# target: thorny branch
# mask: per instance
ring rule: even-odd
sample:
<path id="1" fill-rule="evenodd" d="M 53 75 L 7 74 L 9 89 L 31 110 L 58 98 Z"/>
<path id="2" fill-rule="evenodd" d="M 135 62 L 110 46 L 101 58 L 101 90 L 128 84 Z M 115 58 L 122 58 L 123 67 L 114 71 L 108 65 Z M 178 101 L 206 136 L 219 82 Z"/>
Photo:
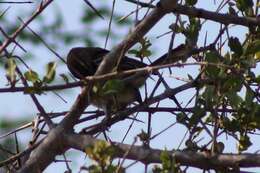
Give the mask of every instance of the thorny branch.
<path id="1" fill-rule="evenodd" d="M 203 169 L 210 169 L 214 168 L 219 169 L 223 168 L 240 166 L 243 167 L 252 167 L 260 165 L 260 154 L 218 154 L 212 155 L 206 151 L 199 152 L 187 151 L 174 150 L 172 151 L 167 151 L 169 155 L 171 155 L 179 164 L 188 166 L 192 166 L 197 167 Z M 116 157 L 123 157 L 124 153 L 128 152 L 125 157 L 128 159 L 137 160 L 147 164 L 152 163 L 161 163 L 160 157 L 163 150 L 160 150 L 151 148 L 147 148 L 143 146 L 131 145 L 119 143 L 110 143 L 116 150 Z M 68 145 L 72 148 L 83 151 L 84 152 L 87 146 L 95 144 L 95 142 L 100 141 L 100 140 L 94 138 L 89 135 L 71 134 L 67 134 L 66 140 Z"/>

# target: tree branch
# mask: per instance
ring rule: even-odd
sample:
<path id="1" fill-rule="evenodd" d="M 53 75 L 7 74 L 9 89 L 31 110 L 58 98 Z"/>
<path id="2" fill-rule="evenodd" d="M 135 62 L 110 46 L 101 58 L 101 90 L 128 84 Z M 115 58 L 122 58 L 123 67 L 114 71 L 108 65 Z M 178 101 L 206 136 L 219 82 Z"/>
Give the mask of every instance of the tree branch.
<path id="1" fill-rule="evenodd" d="M 184 14 L 191 17 L 195 17 L 207 19 L 220 23 L 222 23 L 226 25 L 231 24 L 235 24 L 244 26 L 248 27 L 249 26 L 259 26 L 260 24 L 260 18 L 256 17 L 257 18 L 249 17 L 241 17 L 229 14 L 224 14 L 208 11 L 206 10 L 193 7 L 189 7 L 181 5 L 178 5 L 171 10 L 175 13 L 182 14 Z"/>
<path id="2" fill-rule="evenodd" d="M 40 5 L 31 17 L 15 31 L 12 35 L 12 36 L 5 40 L 3 44 L 0 47 L 0 55 L 1 53 L 9 44 L 13 42 L 18 35 L 22 32 L 24 28 L 38 16 L 53 0 L 48 0 L 45 2 L 42 1 Z"/>
<path id="3" fill-rule="evenodd" d="M 89 88 L 91 88 L 91 85 L 87 85 L 82 91 L 77 98 L 70 111 L 57 127 L 50 130 L 46 138 L 32 153 L 30 157 L 23 167 L 17 172 L 22 173 L 32 173 L 41 172 L 54 160 L 56 155 L 63 153 L 67 149 L 63 142 L 65 140 L 64 135 L 67 132 L 71 132 L 73 129 L 73 127 L 76 123 L 88 104 L 88 100 L 87 97 Z M 122 55 L 141 38 L 164 16 L 168 11 L 167 7 L 166 10 L 164 7 L 175 5 L 176 1 L 174 0 L 161 0 L 162 7 L 156 8 L 141 22 L 137 25 L 133 32 L 129 34 L 127 38 L 120 43 L 109 53 L 105 57 L 99 67 L 95 75 L 100 75 L 105 74 L 111 72 L 120 58 L 119 54 Z M 48 156 L 46 153 L 48 150 Z"/>
<path id="4" fill-rule="evenodd" d="M 132 108 L 127 109 L 123 111 L 121 111 L 115 114 L 116 115 L 112 117 L 103 121 L 100 123 L 91 127 L 88 127 L 88 131 L 84 131 L 88 134 L 90 134 L 92 135 L 105 130 L 109 127 L 117 122 L 121 121 L 127 118 L 127 117 L 135 112 L 138 112 L 152 104 L 156 103 L 162 100 L 170 97 L 180 92 L 191 88 L 195 86 L 195 85 L 194 81 L 182 85 L 173 89 L 168 89 L 164 92 L 163 93 L 145 101 L 144 103 L 136 106 Z"/>
<path id="5" fill-rule="evenodd" d="M 260 24 L 260 18 L 258 17 L 241 17 L 229 14 L 224 14 L 213 12 L 199 8 L 191 7 L 186 6 L 177 4 L 176 6 L 171 9 L 174 13 L 188 15 L 186 16 L 202 18 L 207 19 L 220 23 L 227 25 L 230 24 L 235 24 L 245 26 L 247 27 L 251 25 L 254 26 L 259 26 Z M 141 7 L 155 8 L 155 6 L 151 4 L 138 1 L 134 0 L 125 0 L 136 4 L 143 6 Z"/>
<path id="6" fill-rule="evenodd" d="M 181 165 L 186 166 L 191 166 L 203 169 L 221 169 L 231 167 L 255 167 L 260 166 L 260 154 L 217 154 L 213 155 L 209 152 L 205 151 L 203 152 L 185 151 L 181 151 L 175 150 L 173 151 L 167 151 L 167 153 Z M 144 164 L 157 163 L 161 163 L 160 155 L 164 150 L 149 148 L 141 146 L 136 146 L 114 142 L 110 144 L 112 145 L 116 151 L 114 156 L 120 158 L 124 157 L 128 159 L 137 160 L 143 162 Z M 101 140 L 96 139 L 88 135 L 70 134 L 66 134 L 66 142 L 69 147 L 85 152 L 86 147 L 92 145 Z M 127 155 L 123 154 L 127 152 L 129 153 Z"/>

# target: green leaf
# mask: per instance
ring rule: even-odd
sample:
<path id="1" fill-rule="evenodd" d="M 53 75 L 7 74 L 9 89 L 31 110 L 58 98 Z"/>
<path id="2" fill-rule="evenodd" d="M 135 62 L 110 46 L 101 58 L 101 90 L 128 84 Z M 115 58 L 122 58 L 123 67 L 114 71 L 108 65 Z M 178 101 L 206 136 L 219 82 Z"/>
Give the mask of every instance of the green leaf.
<path id="1" fill-rule="evenodd" d="M 254 93 L 251 89 L 247 89 L 246 94 L 245 100 L 245 104 L 248 106 L 252 105 L 254 97 Z"/>
<path id="2" fill-rule="evenodd" d="M 260 75 L 258 75 L 255 79 L 256 83 L 259 84 L 260 84 Z"/>
<path id="3" fill-rule="evenodd" d="M 236 5 L 239 10 L 244 11 L 245 11 L 253 7 L 254 4 L 252 0 L 236 0 Z"/>
<path id="4" fill-rule="evenodd" d="M 234 108 L 239 108 L 243 100 L 236 92 L 228 92 L 226 95 L 229 101 L 230 105 Z"/>
<path id="5" fill-rule="evenodd" d="M 121 80 L 115 79 L 111 80 L 108 80 L 104 85 L 102 89 L 103 93 L 103 94 L 107 95 L 108 94 L 115 94 L 123 90 L 124 86 L 124 84 Z"/>
<path id="6" fill-rule="evenodd" d="M 192 17 L 193 18 L 189 18 L 189 22 L 190 22 L 186 28 L 183 32 L 183 33 L 186 37 L 186 43 L 187 45 L 192 47 L 196 45 L 198 39 L 199 33 L 199 32 L 201 29 L 201 24 L 200 19 Z"/>
<path id="7" fill-rule="evenodd" d="M 40 80 L 38 75 L 37 72 L 33 71 L 34 70 L 30 70 L 26 72 L 25 71 L 24 75 L 26 79 L 27 80 L 33 82 L 33 83 Z"/>
<path id="8" fill-rule="evenodd" d="M 147 57 L 151 56 L 152 52 L 151 54 L 151 51 L 146 49 L 146 50 L 143 51 L 143 57 Z"/>
<path id="9" fill-rule="evenodd" d="M 238 148 L 240 152 L 243 151 L 247 150 L 252 144 L 249 137 L 246 135 L 244 135 L 240 137 L 239 142 Z"/>
<path id="10" fill-rule="evenodd" d="M 215 105 L 217 98 L 218 100 L 217 93 L 215 91 L 215 87 L 213 86 L 207 86 L 203 94 L 204 95 L 202 95 L 205 100 L 206 107 L 210 107 L 210 108 L 214 105 Z"/>
<path id="11" fill-rule="evenodd" d="M 207 76 L 211 77 L 209 78 L 214 78 L 218 77 L 219 71 L 220 73 L 220 68 L 217 67 L 218 63 L 220 62 L 219 60 L 219 56 L 216 51 L 211 51 L 206 53 L 206 56 L 205 60 L 210 63 L 216 64 L 215 66 L 211 65 L 208 65 L 205 70 Z"/>
<path id="12" fill-rule="evenodd" d="M 47 65 L 46 70 L 47 68 L 46 72 L 47 70 L 45 77 L 44 75 L 43 82 L 46 83 L 50 83 L 54 80 L 56 72 L 56 66 L 57 66 L 56 62 L 49 62 Z"/>
<path id="13" fill-rule="evenodd" d="M 224 118 L 222 122 L 223 128 L 224 128 L 229 131 L 232 132 L 237 132 L 241 130 L 241 127 L 240 122 L 235 119 L 230 120 L 226 117 L 227 118 Z M 237 114 L 233 114 L 234 117 L 237 117 Z"/>
<path id="14" fill-rule="evenodd" d="M 243 53 L 243 48 L 238 38 L 236 37 L 232 37 L 229 39 L 229 43 L 228 44 L 230 48 L 237 56 L 241 56 Z"/>
<path id="15" fill-rule="evenodd" d="M 152 53 L 149 49 L 149 48 L 151 45 L 151 44 L 150 40 L 146 38 L 143 38 L 139 40 L 139 43 L 142 45 L 137 49 L 132 49 L 129 51 L 128 52 L 129 54 L 133 54 L 137 57 L 141 58 L 141 59 L 145 57 L 149 57 Z"/>
<path id="16" fill-rule="evenodd" d="M 189 120 L 189 127 L 191 127 L 196 126 L 199 121 L 206 115 L 206 112 L 204 108 L 196 107 L 193 109 L 193 113 Z"/>
<path id="17" fill-rule="evenodd" d="M 68 80 L 67 74 L 66 76 L 63 72 L 63 74 L 60 74 L 60 75 L 67 85 L 69 82 L 69 78 Z"/>
<path id="18" fill-rule="evenodd" d="M 187 123 L 186 122 L 188 118 L 187 117 L 184 113 L 178 113 L 176 117 L 176 121 L 179 123 L 186 125 Z"/>
<path id="19" fill-rule="evenodd" d="M 139 51 L 135 49 L 132 49 L 127 52 L 130 54 L 132 54 L 136 56 L 137 57 L 139 56 L 137 56 L 139 53 Z"/>
<path id="20" fill-rule="evenodd" d="M 186 4 L 190 6 L 194 6 L 197 2 L 197 0 L 186 0 Z"/>
<path id="21" fill-rule="evenodd" d="M 115 150 L 112 145 L 105 141 L 98 141 L 93 145 L 87 146 L 85 149 L 85 153 L 92 159 L 96 161 L 98 164 L 98 166 L 102 166 L 108 168 L 111 163 L 113 159 L 113 156 L 115 152 Z M 107 172 L 109 171 L 105 171 L 103 172 Z"/>
<path id="22" fill-rule="evenodd" d="M 152 168 L 152 173 L 162 173 L 162 167 L 161 169 L 159 165 L 154 165 L 153 170 Z"/>
<path id="23" fill-rule="evenodd" d="M 249 45 L 246 50 L 245 55 L 255 54 L 259 52 L 260 52 L 260 40 L 257 40 L 253 42 L 249 44 Z"/>
<path id="24" fill-rule="evenodd" d="M 161 173 L 173 173 L 173 172 L 175 173 L 180 172 L 179 164 L 176 162 L 176 158 L 168 153 L 168 152 L 165 148 L 165 150 L 161 152 L 160 157 L 160 158 L 162 162 L 162 166 Z M 156 170 L 159 171 L 159 169 Z"/>
<path id="25" fill-rule="evenodd" d="M 240 76 L 237 76 L 231 75 L 229 76 L 223 81 L 222 88 L 224 92 L 237 92 L 241 90 L 243 86 L 243 84 L 244 78 Z"/>
<path id="26" fill-rule="evenodd" d="M 168 152 L 166 151 L 168 150 L 165 150 L 161 152 L 160 157 L 161 162 L 162 160 L 162 165 L 164 170 L 169 170 L 171 167 L 172 163 L 171 158 Z"/>
<path id="27" fill-rule="evenodd" d="M 16 80 L 16 66 L 17 68 L 16 63 L 14 59 L 15 58 L 8 58 L 6 65 L 6 76 L 12 87 L 14 86 L 17 81 Z"/>
<path id="28" fill-rule="evenodd" d="M 41 95 L 43 93 L 39 88 L 35 87 L 29 87 L 24 90 L 24 94 L 37 94 Z"/>
<path id="29" fill-rule="evenodd" d="M 43 82 L 39 80 L 37 80 L 33 83 L 33 87 L 29 87 L 24 90 L 24 94 L 37 94 L 41 95 L 43 92 L 41 89 L 42 85 L 43 87 Z"/>

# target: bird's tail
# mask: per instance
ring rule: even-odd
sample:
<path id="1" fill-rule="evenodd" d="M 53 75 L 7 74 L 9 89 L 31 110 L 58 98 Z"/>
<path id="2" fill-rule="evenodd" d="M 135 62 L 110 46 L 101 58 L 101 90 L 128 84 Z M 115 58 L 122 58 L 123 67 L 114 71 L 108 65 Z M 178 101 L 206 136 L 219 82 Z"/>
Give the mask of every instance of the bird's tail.
<path id="1" fill-rule="evenodd" d="M 182 60 L 187 57 L 187 54 L 189 51 L 185 45 L 183 44 L 182 44 L 177 47 L 171 50 L 170 52 L 163 55 L 149 65 L 151 66 L 155 66 L 162 65 L 166 64 L 175 63 L 181 60 Z"/>

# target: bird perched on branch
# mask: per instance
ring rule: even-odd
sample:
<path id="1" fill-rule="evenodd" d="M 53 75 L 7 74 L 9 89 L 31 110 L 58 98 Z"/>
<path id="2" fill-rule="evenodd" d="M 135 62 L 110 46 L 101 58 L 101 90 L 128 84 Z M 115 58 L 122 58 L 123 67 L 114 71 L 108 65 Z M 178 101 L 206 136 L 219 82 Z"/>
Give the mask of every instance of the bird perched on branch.
<path id="1" fill-rule="evenodd" d="M 122 76 L 116 80 L 110 80 L 105 82 L 102 86 L 98 86 L 94 85 L 93 89 L 89 92 L 89 103 L 95 106 L 104 110 L 107 115 L 111 115 L 111 113 L 116 111 L 125 109 L 128 105 L 136 101 L 140 103 L 142 102 L 141 96 L 139 90 L 140 87 L 143 86 L 146 80 L 149 76 L 149 74 L 141 74 L 141 75 L 134 73 L 134 74 Z M 68 68 L 73 75 L 77 78 L 82 79 L 87 76 L 91 76 L 94 75 L 99 65 L 105 56 L 109 51 L 105 49 L 97 47 L 77 47 L 71 49 L 67 57 L 67 64 Z M 124 56 L 116 68 L 118 72 L 122 71 L 135 69 L 145 67 L 149 65 L 137 60 Z M 165 59 L 166 55 L 164 55 L 153 63 L 150 65 L 157 65 L 162 64 L 163 59 Z"/>

